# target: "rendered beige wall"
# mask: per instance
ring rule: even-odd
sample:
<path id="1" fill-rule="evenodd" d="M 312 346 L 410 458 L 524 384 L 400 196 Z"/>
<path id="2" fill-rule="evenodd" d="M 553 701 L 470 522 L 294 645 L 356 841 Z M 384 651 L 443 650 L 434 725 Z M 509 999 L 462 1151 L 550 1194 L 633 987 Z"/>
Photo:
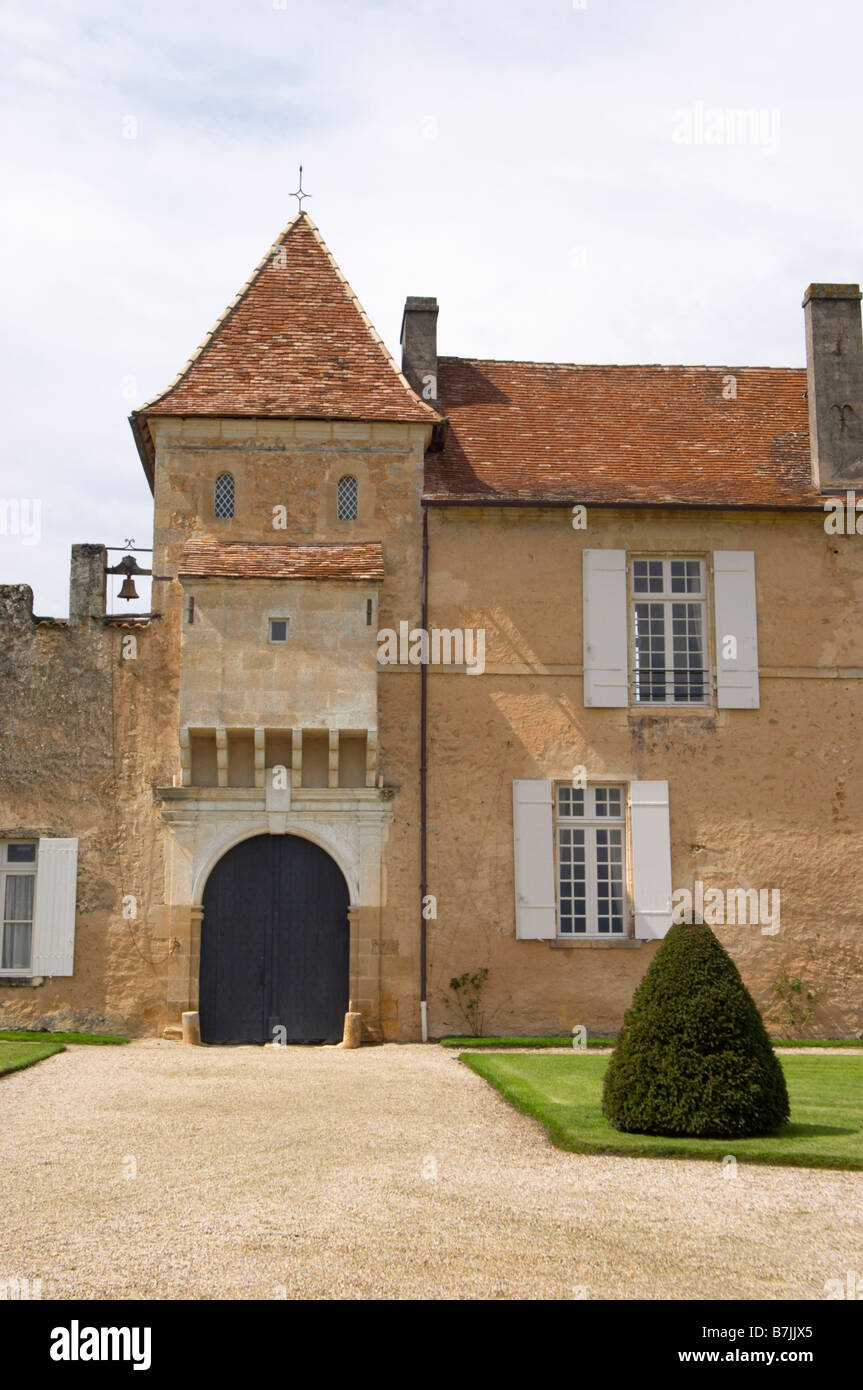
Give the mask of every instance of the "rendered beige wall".
<path id="1" fill-rule="evenodd" d="M 488 633 L 485 675 L 448 674 L 430 667 L 429 890 L 438 895 L 438 921 L 430 924 L 430 1014 L 433 1033 L 457 1026 L 457 1015 L 441 1002 L 452 974 L 489 966 L 487 1027 L 496 1032 L 567 1030 L 579 1023 L 599 1032 L 616 1029 L 656 946 L 562 948 L 514 939 L 511 783 L 516 778 L 571 779 L 573 765 L 584 764 L 591 780 L 668 779 L 670 787 L 673 886 L 768 887 L 782 890 L 780 934 L 763 936 L 758 925 L 716 928 L 762 1007 L 773 1002 L 772 984 L 782 969 L 825 991 L 815 1009 L 822 1033 L 863 1034 L 863 906 L 850 888 L 847 867 L 863 854 L 863 783 L 858 731 L 863 710 L 863 546 L 852 537 L 826 537 L 822 515 L 767 515 L 671 511 L 590 511 L 587 531 L 573 532 L 567 510 L 434 510 L 431 528 L 430 626 L 484 626 Z M 584 546 L 707 555 L 712 549 L 751 549 L 756 553 L 761 699 L 760 710 L 663 711 L 583 709 L 581 551 Z"/>

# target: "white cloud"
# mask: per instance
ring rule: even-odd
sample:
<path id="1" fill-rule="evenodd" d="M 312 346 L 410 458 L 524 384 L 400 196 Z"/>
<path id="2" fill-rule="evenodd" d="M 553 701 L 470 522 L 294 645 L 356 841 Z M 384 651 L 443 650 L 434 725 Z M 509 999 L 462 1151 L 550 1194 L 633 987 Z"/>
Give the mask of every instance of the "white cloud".
<path id="1" fill-rule="evenodd" d="M 810 280 L 863 278 L 863 204 L 856 177 L 860 107 L 856 69 L 863 19 L 850 0 L 811 4 L 739 0 L 708 10 L 684 0 L 590 0 L 583 11 L 566 0 L 383 0 L 379 3 L 220 0 L 118 7 L 114 0 L 79 0 L 34 11 L 24 0 L 11 0 L 0 22 L 7 53 L 0 112 L 7 135 L 2 236 L 6 345 L 2 365 L 7 391 L 1 495 L 43 496 L 43 541 L 33 548 L 0 536 L 0 582 L 30 582 L 39 612 L 65 612 L 69 544 L 93 540 L 150 542 L 150 498 L 126 421 L 128 377 L 143 401 L 169 383 L 292 214 L 297 163 L 303 162 L 310 211 L 367 311 L 395 354 L 405 294 L 438 294 L 442 353 L 549 360 L 802 363 L 802 291 Z M 674 142 L 675 111 L 703 108 L 779 111 L 781 140 L 772 156 L 755 147 Z M 813 29 L 827 39 L 826 61 L 812 62 Z"/>

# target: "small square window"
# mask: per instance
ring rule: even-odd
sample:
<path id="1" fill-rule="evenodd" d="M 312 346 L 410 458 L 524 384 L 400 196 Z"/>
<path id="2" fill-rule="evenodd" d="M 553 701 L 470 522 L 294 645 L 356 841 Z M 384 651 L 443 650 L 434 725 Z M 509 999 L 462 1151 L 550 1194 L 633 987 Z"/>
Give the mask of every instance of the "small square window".
<path id="1" fill-rule="evenodd" d="M 285 643 L 288 639 L 288 632 L 289 620 L 286 618 L 270 618 L 268 621 L 268 640 L 272 643 Z"/>

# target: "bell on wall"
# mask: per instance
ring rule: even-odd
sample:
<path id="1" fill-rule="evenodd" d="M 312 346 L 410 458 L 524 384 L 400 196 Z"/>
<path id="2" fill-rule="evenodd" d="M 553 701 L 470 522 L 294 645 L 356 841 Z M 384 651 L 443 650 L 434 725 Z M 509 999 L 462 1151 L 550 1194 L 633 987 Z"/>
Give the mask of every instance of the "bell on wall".
<path id="1" fill-rule="evenodd" d="M 126 554 L 116 566 L 106 567 L 105 574 L 122 574 L 124 578 L 118 594 L 118 598 L 129 601 L 139 598 L 132 575 L 150 575 L 153 571 L 140 568 L 133 554 Z"/>
<path id="2" fill-rule="evenodd" d="M 134 581 L 131 576 L 127 576 L 124 580 L 117 596 L 121 599 L 130 600 L 139 598 Z"/>

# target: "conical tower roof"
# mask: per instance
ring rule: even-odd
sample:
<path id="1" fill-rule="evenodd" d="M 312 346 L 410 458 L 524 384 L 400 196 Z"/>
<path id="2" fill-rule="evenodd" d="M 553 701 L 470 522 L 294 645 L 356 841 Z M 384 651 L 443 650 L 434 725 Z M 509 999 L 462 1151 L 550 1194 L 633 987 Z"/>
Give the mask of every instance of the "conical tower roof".
<path id="1" fill-rule="evenodd" d="M 156 416 L 201 416 L 330 419 L 434 423 L 440 416 L 412 390 L 370 322 L 308 214 L 300 212 L 284 230 L 199 347 L 167 389 L 132 413 L 131 422 L 138 441 L 151 454 L 146 420 Z"/>

